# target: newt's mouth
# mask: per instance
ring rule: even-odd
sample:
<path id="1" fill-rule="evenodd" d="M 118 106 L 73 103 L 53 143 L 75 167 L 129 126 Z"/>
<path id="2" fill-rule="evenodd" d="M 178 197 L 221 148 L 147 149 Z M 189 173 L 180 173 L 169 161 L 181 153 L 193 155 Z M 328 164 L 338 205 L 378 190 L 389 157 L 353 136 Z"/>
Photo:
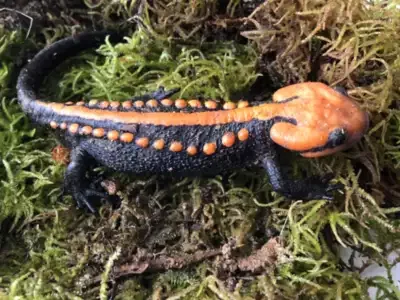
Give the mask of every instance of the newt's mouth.
<path id="1" fill-rule="evenodd" d="M 328 149 L 333 149 L 343 145 L 347 142 L 348 138 L 348 134 L 346 129 L 344 128 L 338 128 L 330 132 L 327 143 L 323 146 L 316 147 L 306 150 L 299 152 L 302 153 L 310 153 L 321 152 Z"/>
<path id="2" fill-rule="evenodd" d="M 360 141 L 369 128 L 369 117 L 367 112 L 363 112 L 361 118 L 359 126 L 352 130 L 344 128 L 339 128 L 332 131 L 329 135 L 328 141 L 325 146 L 312 148 L 299 153 L 304 157 L 308 157 L 308 158 L 325 156 L 341 151 L 345 150 L 353 146 Z"/>

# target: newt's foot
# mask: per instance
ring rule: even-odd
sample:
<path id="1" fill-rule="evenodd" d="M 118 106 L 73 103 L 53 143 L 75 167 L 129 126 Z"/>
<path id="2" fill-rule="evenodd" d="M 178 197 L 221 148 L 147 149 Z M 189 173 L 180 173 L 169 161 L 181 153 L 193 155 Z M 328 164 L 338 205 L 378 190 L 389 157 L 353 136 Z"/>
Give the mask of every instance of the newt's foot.
<path id="1" fill-rule="evenodd" d="M 105 175 L 96 176 L 96 178 L 88 180 L 85 175 L 88 171 L 91 173 L 89 169 L 91 158 L 83 149 L 78 146 L 71 151 L 71 161 L 67 168 L 64 176 L 63 193 L 62 198 L 66 193 L 70 194 L 77 203 L 78 207 L 88 210 L 92 213 L 96 213 L 96 208 L 94 207 L 98 205 L 104 200 L 111 204 L 115 207 L 115 201 L 110 199 L 118 196 L 112 196 L 101 190 L 100 183 L 103 179 Z M 90 178 L 94 178 L 93 173 Z"/>
<path id="2" fill-rule="evenodd" d="M 160 86 L 158 90 L 153 93 L 152 96 L 153 98 L 159 101 L 163 99 L 167 98 L 178 92 L 180 89 L 181 88 L 176 88 L 169 90 L 164 90 L 166 89 L 162 86 Z"/>
<path id="3" fill-rule="evenodd" d="M 98 190 L 101 186 L 100 182 L 105 179 L 103 176 L 99 176 L 89 183 L 85 182 L 85 183 L 75 181 L 70 183 L 69 187 L 64 184 L 62 190 L 59 201 L 63 199 L 67 194 L 71 195 L 74 201 L 76 201 L 77 206 L 79 209 L 83 209 L 92 213 L 96 213 L 97 211 L 96 207 L 100 207 L 102 203 L 106 202 L 112 206 L 112 209 L 117 209 L 121 203 L 120 199 L 117 195 Z"/>
<path id="4" fill-rule="evenodd" d="M 68 182 L 69 184 L 64 183 L 62 188 L 62 192 L 60 196 L 61 201 L 67 194 L 72 196 L 73 200 L 76 202 L 78 209 L 83 209 L 92 213 L 96 213 L 97 211 L 96 207 L 97 207 L 101 204 L 102 200 L 104 201 L 111 202 L 110 197 L 106 192 L 102 192 L 97 190 L 94 186 L 95 186 L 94 181 L 90 184 L 79 182 L 73 181 L 75 182 Z"/>
<path id="5" fill-rule="evenodd" d="M 160 86 L 156 91 L 146 94 L 139 96 L 133 96 L 128 100 L 142 100 L 146 101 L 152 99 L 156 99 L 154 100 L 160 101 L 171 96 L 176 93 L 181 89 L 179 88 L 174 88 L 170 90 L 164 90 L 166 89 L 162 86 Z"/>
<path id="6" fill-rule="evenodd" d="M 97 198 L 97 202 L 102 199 L 108 200 L 108 194 L 91 189 L 84 189 L 79 191 L 75 191 L 71 194 L 77 203 L 78 208 L 83 209 L 87 209 L 92 213 L 96 213 L 97 211 L 93 203 L 93 198 Z"/>
<path id="7" fill-rule="evenodd" d="M 334 178 L 334 173 L 329 173 L 322 176 L 312 176 L 304 179 L 296 180 L 290 179 L 284 176 L 276 154 L 273 147 L 270 154 L 269 152 L 262 162 L 263 166 L 269 175 L 269 180 L 273 190 L 278 193 L 290 199 L 307 201 L 312 200 L 334 200 L 333 192 L 344 188 L 344 185 L 339 183 L 335 184 L 328 183 Z"/>
<path id="8" fill-rule="evenodd" d="M 326 200 L 333 200 L 334 198 L 333 192 L 344 188 L 344 185 L 340 183 L 334 184 L 328 184 L 335 176 L 331 173 L 321 176 L 312 176 L 308 178 L 301 180 L 294 180 L 290 185 L 288 191 L 281 192 L 287 197 L 292 199 L 311 200 L 321 199 Z"/>

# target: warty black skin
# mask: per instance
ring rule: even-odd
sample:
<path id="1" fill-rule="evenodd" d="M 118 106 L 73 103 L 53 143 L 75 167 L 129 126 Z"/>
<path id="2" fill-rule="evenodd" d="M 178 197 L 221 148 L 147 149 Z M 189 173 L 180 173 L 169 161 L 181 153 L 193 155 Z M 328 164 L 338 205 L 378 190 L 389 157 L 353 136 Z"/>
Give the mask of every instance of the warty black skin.
<path id="1" fill-rule="evenodd" d="M 110 41 L 114 43 L 122 41 L 122 36 L 108 32 L 90 32 L 67 38 L 53 44 L 39 52 L 21 72 L 18 79 L 17 88 L 19 102 L 24 110 L 34 122 L 48 125 L 50 121 L 76 123 L 109 129 L 124 129 L 134 133 L 138 137 L 146 137 L 150 139 L 148 148 L 141 148 L 134 143 L 126 143 L 88 136 L 74 135 L 66 131 L 57 130 L 64 145 L 72 149 L 69 164 L 65 173 L 64 189 L 71 194 L 80 207 L 84 206 L 92 212 L 96 212 L 89 198 L 94 197 L 108 197 L 105 193 L 92 188 L 85 176 L 93 162 L 117 171 L 139 174 L 156 174 L 178 176 L 209 176 L 226 173 L 235 169 L 256 165 L 264 167 L 269 177 L 272 188 L 290 199 L 310 200 L 315 199 L 333 200 L 333 191 L 339 189 L 341 185 L 328 183 L 332 176 L 314 177 L 302 180 L 291 180 L 280 170 L 279 155 L 279 148 L 270 138 L 269 131 L 274 122 L 296 122 L 277 118 L 266 121 L 253 120 L 242 124 L 236 123 L 207 126 L 160 126 L 135 124 L 128 128 L 123 124 L 90 120 L 82 118 L 60 116 L 42 107 L 38 108 L 35 102 L 39 85 L 50 70 L 67 58 L 83 50 L 96 47 L 103 43 L 106 36 L 111 34 Z M 162 138 L 167 142 L 174 140 L 182 141 L 184 149 L 191 143 L 197 146 L 199 153 L 190 157 L 184 150 L 177 153 L 170 151 L 167 144 L 163 150 L 156 150 L 151 147 L 152 141 Z M 241 128 L 247 128 L 249 132 L 248 140 L 235 142 L 234 146 L 228 148 L 221 145 L 221 136 L 228 131 L 238 132 Z M 138 99 L 153 98 L 160 100 L 173 94 L 177 90 L 167 91 L 161 89 L 153 93 L 137 97 Z M 205 155 L 201 150 L 202 144 L 217 142 L 217 151 L 211 155 Z M 152 111 L 173 111 L 177 108 L 151 108 Z M 187 108 L 183 111 L 200 111 L 197 109 Z M 137 111 L 148 111 L 150 108 L 144 108 Z"/>

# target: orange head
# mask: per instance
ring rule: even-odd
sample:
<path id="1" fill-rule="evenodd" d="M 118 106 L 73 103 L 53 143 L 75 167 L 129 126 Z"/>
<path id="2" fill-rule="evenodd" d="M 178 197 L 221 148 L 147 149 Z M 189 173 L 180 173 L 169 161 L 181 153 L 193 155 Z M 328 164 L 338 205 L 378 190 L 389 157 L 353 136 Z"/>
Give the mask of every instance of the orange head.
<path id="1" fill-rule="evenodd" d="M 314 82 L 306 82 L 285 87 L 279 90 L 274 94 L 273 99 L 278 105 L 282 105 L 280 116 L 295 120 L 295 124 L 285 122 L 277 122 L 272 126 L 270 134 L 273 141 L 281 146 L 291 150 L 300 152 L 303 157 L 318 157 L 327 155 L 347 149 L 359 141 L 369 127 L 369 119 L 367 113 L 361 109 L 357 103 L 349 98 L 344 90 L 340 87 L 332 88 L 322 83 Z"/>

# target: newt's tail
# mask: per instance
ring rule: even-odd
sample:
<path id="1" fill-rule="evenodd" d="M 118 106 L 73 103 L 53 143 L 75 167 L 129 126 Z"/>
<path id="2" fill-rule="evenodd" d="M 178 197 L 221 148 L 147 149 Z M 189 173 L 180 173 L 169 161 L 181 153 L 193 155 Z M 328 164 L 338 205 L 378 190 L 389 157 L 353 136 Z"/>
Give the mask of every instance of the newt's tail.
<path id="1" fill-rule="evenodd" d="M 83 33 L 71 36 L 58 41 L 48 46 L 37 53 L 34 57 L 20 72 L 17 83 L 17 94 L 19 102 L 24 112 L 37 120 L 40 119 L 40 115 L 44 113 L 43 108 L 37 102 L 37 95 L 40 85 L 49 72 L 66 59 L 73 56 L 82 51 L 92 48 L 96 48 L 105 42 L 107 35 L 111 43 L 117 43 L 123 41 L 123 34 L 109 31 L 96 31 L 92 32 Z"/>

